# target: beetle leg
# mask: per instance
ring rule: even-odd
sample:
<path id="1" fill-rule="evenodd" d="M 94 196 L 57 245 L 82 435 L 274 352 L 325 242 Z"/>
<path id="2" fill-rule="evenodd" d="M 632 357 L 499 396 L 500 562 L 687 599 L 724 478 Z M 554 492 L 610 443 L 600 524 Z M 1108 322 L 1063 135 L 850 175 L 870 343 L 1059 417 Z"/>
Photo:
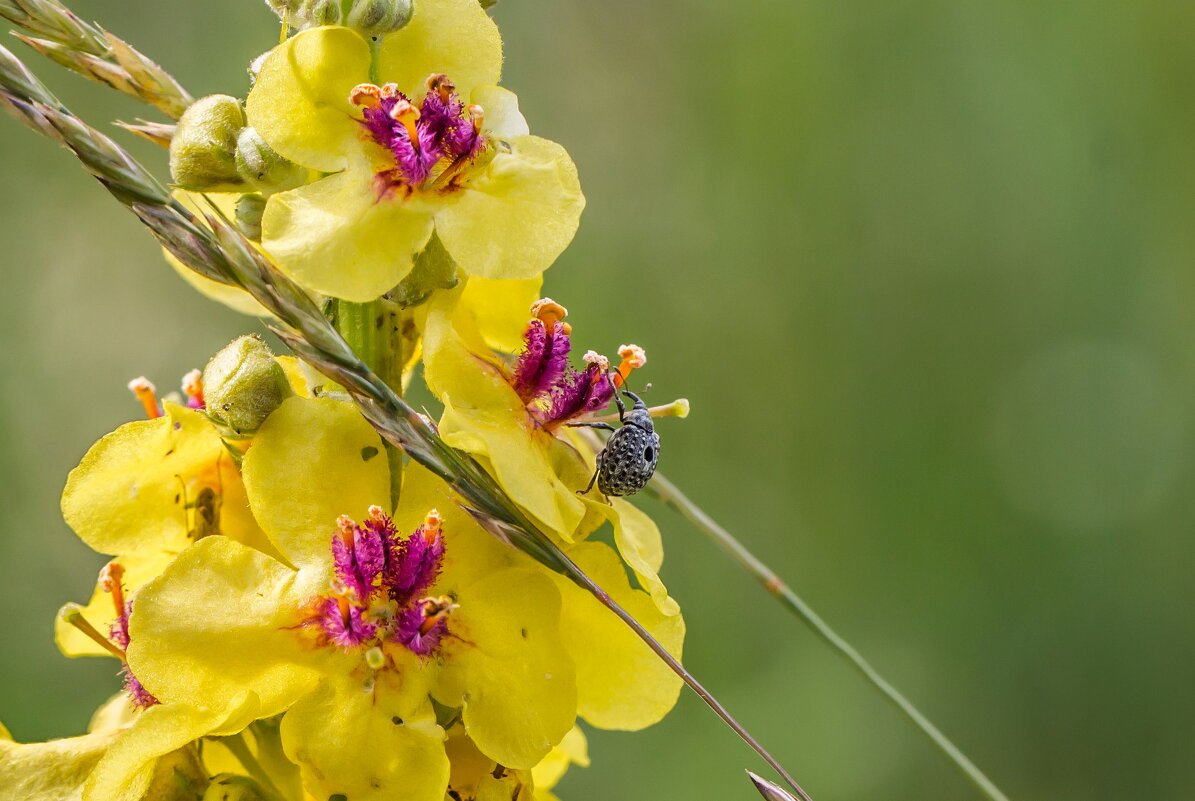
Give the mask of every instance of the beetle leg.
<path id="1" fill-rule="evenodd" d="M 619 393 L 617 386 L 615 386 L 614 396 L 613 398 L 618 409 L 620 422 L 623 422 L 626 414 L 626 407 Z"/>
<path id="2" fill-rule="evenodd" d="M 603 422 L 583 422 L 572 422 L 565 424 L 569 427 L 589 427 L 613 432 L 617 430 L 614 426 L 609 423 Z"/>
<path id="3" fill-rule="evenodd" d="M 604 451 L 597 455 L 595 470 L 586 488 L 582 491 L 578 491 L 578 495 L 587 495 L 592 489 L 597 479 L 600 472 L 604 453 Z"/>

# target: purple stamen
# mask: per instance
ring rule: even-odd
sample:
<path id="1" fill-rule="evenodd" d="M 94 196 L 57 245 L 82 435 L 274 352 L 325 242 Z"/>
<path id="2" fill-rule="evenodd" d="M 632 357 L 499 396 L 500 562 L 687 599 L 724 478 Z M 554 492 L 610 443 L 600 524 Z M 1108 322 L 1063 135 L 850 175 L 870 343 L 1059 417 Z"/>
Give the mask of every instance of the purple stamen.
<path id="1" fill-rule="evenodd" d="M 354 89 L 352 101 L 362 106 L 362 117 L 360 121 L 372 140 L 392 154 L 396 167 L 382 172 L 388 184 L 401 183 L 411 187 L 418 187 L 450 167 L 475 158 L 485 147 L 485 140 L 480 131 L 481 116 L 476 117 L 464 106 L 448 81 L 439 75 L 441 80 L 427 94 L 416 111 L 409 99 L 392 84 L 380 89 L 371 85 L 363 85 Z"/>
<path id="2" fill-rule="evenodd" d="M 534 319 L 529 324 L 524 334 L 524 349 L 517 360 L 511 380 L 512 385 L 526 404 L 540 396 L 553 390 L 565 376 L 568 370 L 568 356 L 571 350 L 571 340 L 562 323 L 553 321 L 550 331 L 542 320 Z"/>
<path id="3" fill-rule="evenodd" d="M 135 706 L 141 709 L 145 709 L 159 703 L 158 699 L 149 692 L 134 675 L 126 664 L 121 672 L 123 677 L 123 686 Z"/>
<path id="4" fill-rule="evenodd" d="M 599 411 L 609 405 L 613 395 L 613 388 L 609 377 L 596 365 L 590 365 L 583 371 L 577 371 L 570 368 L 567 375 L 552 390 L 546 405 L 537 410 L 536 417 L 545 426 L 559 424 L 588 412 Z"/>
<path id="5" fill-rule="evenodd" d="M 372 519 L 359 526 L 348 518 L 343 516 L 338 523 L 341 532 L 332 538 L 331 549 L 335 574 L 342 584 L 363 604 L 372 598 L 380 583 L 385 566 L 390 530 L 386 525 L 379 525 Z"/>
<path id="6" fill-rule="evenodd" d="M 129 618 L 132 608 L 132 602 L 128 601 L 124 603 L 123 613 L 116 618 L 109 626 L 109 639 L 121 649 L 127 649 L 130 643 L 129 628 Z"/>
<path id="7" fill-rule="evenodd" d="M 426 656 L 434 652 L 447 632 L 447 616 L 437 615 L 428 627 L 424 625 L 430 618 L 425 614 L 424 603 L 421 602 L 407 608 L 399 615 L 393 639 L 417 655 Z"/>
<path id="8" fill-rule="evenodd" d="M 346 604 L 347 608 L 342 609 L 341 600 L 336 598 L 323 598 L 319 606 L 318 618 L 322 628 L 329 640 L 342 648 L 347 649 L 360 645 L 373 638 L 377 631 L 377 626 L 365 620 L 363 610 L 355 604 Z"/>
<path id="9" fill-rule="evenodd" d="M 442 534 L 437 530 L 429 536 L 423 525 L 394 548 L 388 561 L 385 582 L 391 598 L 404 605 L 421 595 L 432 586 L 439 574 L 445 548 Z"/>

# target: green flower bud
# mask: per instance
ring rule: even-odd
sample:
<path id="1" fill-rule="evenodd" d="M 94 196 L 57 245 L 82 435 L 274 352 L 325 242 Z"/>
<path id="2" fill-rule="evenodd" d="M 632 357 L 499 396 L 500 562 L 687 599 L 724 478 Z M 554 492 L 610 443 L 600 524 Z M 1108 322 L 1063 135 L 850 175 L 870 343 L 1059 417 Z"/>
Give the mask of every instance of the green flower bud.
<path id="1" fill-rule="evenodd" d="M 155 766 L 152 780 L 144 798 L 158 799 L 162 801 L 194 801 L 201 796 L 208 787 L 208 776 L 202 765 L 196 748 L 189 746 L 160 757 Z"/>
<path id="2" fill-rule="evenodd" d="M 341 12 L 339 0 L 316 0 L 309 4 L 306 13 L 310 27 L 339 24 L 341 20 Z"/>
<path id="3" fill-rule="evenodd" d="M 213 777 L 207 791 L 202 797 L 202 801 L 268 801 L 271 797 L 260 786 L 256 781 L 247 777 L 229 773 L 222 773 Z"/>
<path id="4" fill-rule="evenodd" d="M 304 169 L 276 153 L 252 127 L 244 127 L 238 136 L 235 158 L 238 173 L 247 182 L 263 191 L 282 191 L 301 185 L 305 177 Z"/>
<path id="5" fill-rule="evenodd" d="M 412 13 L 412 0 L 355 0 L 346 20 L 347 25 L 356 29 L 368 36 L 383 35 L 393 32 L 403 27 L 410 21 Z"/>
<path id="6" fill-rule="evenodd" d="M 204 393 L 208 414 L 217 425 L 227 429 L 235 436 L 252 434 L 285 399 L 293 394 L 283 370 L 266 344 L 257 335 L 247 335 L 235 340 L 213 356 L 204 369 Z"/>
<path id="7" fill-rule="evenodd" d="M 170 168 L 173 182 L 184 189 L 199 191 L 230 191 L 244 183 L 237 171 L 236 157 L 238 136 L 245 123 L 245 118 L 239 99 L 224 95 L 211 95 L 197 101 L 189 107 L 178 122 L 170 147 Z"/>
<path id="8" fill-rule="evenodd" d="M 304 4 L 304 0 L 266 0 L 267 5 L 281 18 L 288 15 L 292 20 Z"/>
<path id="9" fill-rule="evenodd" d="M 235 210 L 235 218 L 238 229 L 249 239 L 260 242 L 262 234 L 261 223 L 267 199 L 259 193 L 241 195 L 237 202 Z"/>

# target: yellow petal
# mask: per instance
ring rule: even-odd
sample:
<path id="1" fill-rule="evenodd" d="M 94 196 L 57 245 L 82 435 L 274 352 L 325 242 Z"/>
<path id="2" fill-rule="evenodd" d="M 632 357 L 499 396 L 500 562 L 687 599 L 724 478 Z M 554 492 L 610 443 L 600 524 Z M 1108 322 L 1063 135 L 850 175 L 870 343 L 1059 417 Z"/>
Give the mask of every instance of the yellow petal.
<path id="1" fill-rule="evenodd" d="M 371 301 L 395 287 L 412 269 L 414 257 L 427 244 L 434 226 L 425 202 L 394 195 L 379 198 L 375 189 L 373 168 L 367 160 L 358 159 L 344 171 L 269 198 L 262 221 L 262 243 L 284 273 L 308 290 L 357 302 Z"/>
<path id="2" fill-rule="evenodd" d="M 446 248 L 467 274 L 489 278 L 508 279 L 532 278 L 547 269 L 574 238 L 585 203 L 576 168 L 563 146 L 534 136 L 515 136 L 498 144 L 495 158 L 436 214 L 436 230 Z"/>
<path id="3" fill-rule="evenodd" d="M 523 347 L 523 333 L 529 318 L 528 310 L 533 302 L 541 296 L 542 275 L 520 280 L 494 280 L 474 277 L 469 279 L 462 292 L 460 302 L 463 307 L 473 314 L 480 336 L 491 349 L 508 353 L 515 353 Z"/>
<path id="4" fill-rule="evenodd" d="M 539 762 L 575 723 L 577 696 L 573 666 L 563 647 L 559 632 L 560 598 L 551 580 L 538 570 L 512 569 L 500 571 L 459 592 L 460 607 L 449 621 L 451 635 L 444 642 L 444 665 L 435 697 L 449 706 L 463 706 L 463 721 L 468 734 L 482 752 L 507 768 L 529 769 Z"/>
<path id="5" fill-rule="evenodd" d="M 488 134 L 503 138 L 528 135 L 530 133 L 528 125 L 519 108 L 517 95 L 499 86 L 488 85 L 478 87 L 473 90 L 471 98 L 473 104 L 481 106 L 484 113 L 484 131 Z"/>
<path id="6" fill-rule="evenodd" d="M 112 560 L 124 569 L 122 580 L 126 599 L 131 599 L 142 586 L 162 573 L 176 556 L 160 551 L 148 550 Z M 112 656 L 111 652 L 103 648 L 58 615 L 55 621 L 55 640 L 61 652 L 67 657 L 94 656 Z M 83 618 L 102 634 L 106 634 L 117 617 L 112 595 L 101 586 L 98 580 L 91 599 L 82 610 Z"/>
<path id="7" fill-rule="evenodd" d="M 274 49 L 264 63 L 246 103 L 248 121 L 271 147 L 282 156 L 302 165 L 325 172 L 343 169 L 350 152 L 363 146 L 358 119 L 360 113 L 349 102 L 350 90 L 368 79 L 371 60 L 367 43 L 351 29 L 340 27 L 322 27 L 299 33 Z"/>
<path id="8" fill-rule="evenodd" d="M 73 801 L 80 798 L 88 776 L 118 735 L 114 732 L 99 733 L 35 743 L 15 743 L 0 726 L 0 797 L 14 801 Z"/>
<path id="9" fill-rule="evenodd" d="M 623 559 L 636 575 L 640 583 L 650 594 L 658 609 L 666 615 L 679 615 L 679 605 L 669 595 L 659 575 L 663 560 L 663 546 L 659 529 L 649 516 L 624 499 L 611 497 L 608 504 L 590 500 L 590 508 L 598 510 L 611 522 L 614 528 L 615 545 Z"/>
<path id="10" fill-rule="evenodd" d="M 417 3 L 412 20 L 403 28 L 385 37 L 379 57 L 379 73 L 382 81 L 397 83 L 401 90 L 413 98 L 422 96 L 426 91 L 426 79 L 434 73 L 445 73 L 452 79 L 462 97 L 469 97 L 473 87 L 486 84 L 498 84 L 501 72 L 502 58 L 501 40 L 497 27 L 475 0 L 423 0 Z"/>
<path id="11" fill-rule="evenodd" d="M 258 710 L 256 699 L 251 695 L 243 695 L 225 709 L 199 709 L 171 704 L 153 706 L 139 715 L 133 725 L 119 735 L 88 778 L 82 797 L 84 801 L 137 801 L 143 799 L 153 780 L 155 765 L 160 758 L 203 736 L 239 731 L 252 721 Z"/>
<path id="12" fill-rule="evenodd" d="M 223 538 L 208 538 L 187 549 L 160 577 L 142 589 L 130 620 L 131 643 L 126 655 L 132 672 L 160 701 L 226 709 L 248 691 L 260 696 L 262 718 L 278 713 L 312 689 L 324 662 L 340 654 L 329 649 L 315 649 L 299 627 L 302 607 L 323 588 L 315 575 L 309 578 L 256 551 Z"/>
<path id="13" fill-rule="evenodd" d="M 553 575 L 562 597 L 562 637 L 576 666 L 578 691 L 578 713 L 593 725 L 606 729 L 639 730 L 659 722 L 674 707 L 683 683 L 648 647 L 640 638 L 590 594 L 564 577 Z M 678 614 L 667 615 L 660 611 L 647 594 L 630 586 L 625 570 L 617 554 L 606 545 L 595 542 L 580 544 L 569 550 L 569 556 L 603 589 L 628 612 L 674 656 L 680 658 L 685 629 L 683 618 Z"/>
<path id="14" fill-rule="evenodd" d="M 241 539 L 254 540 L 256 526 L 240 493 L 240 477 L 217 432 L 200 412 L 166 403 L 164 417 L 127 423 L 95 444 L 69 476 L 61 501 L 64 518 L 86 544 L 103 554 L 126 554 L 146 550 L 178 552 L 190 542 L 192 533 L 200 534 L 198 509 L 185 507 L 197 500 L 203 488 L 226 497 L 219 510 L 219 529 Z"/>
<path id="15" fill-rule="evenodd" d="M 243 477 L 251 504 L 261 526 L 286 559 L 295 565 L 325 565 L 329 560 L 329 549 L 338 516 L 345 514 L 361 521 L 371 504 L 389 508 L 389 469 L 380 437 L 350 402 L 326 398 L 313 399 L 294 397 L 286 400 L 262 425 L 243 462 Z"/>
<path id="16" fill-rule="evenodd" d="M 450 768 L 443 744 L 443 732 L 435 722 L 435 714 L 422 686 L 413 693 L 391 675 L 381 673 L 372 692 L 363 691 L 361 677 L 330 677 L 313 693 L 296 704 L 283 718 L 281 731 L 286 753 L 300 766 L 307 791 L 321 799 L 338 795 L 360 801 L 444 801 Z"/>
<path id="17" fill-rule="evenodd" d="M 130 726 L 135 720 L 140 711 L 132 701 L 126 692 L 122 691 L 113 695 L 93 713 L 88 726 L 88 733 L 95 733 L 118 732 Z"/>
<path id="18" fill-rule="evenodd" d="M 580 726 L 574 726 L 565 737 L 532 771 L 537 798 L 541 792 L 549 790 L 556 786 L 571 764 L 587 768 L 590 764 L 587 739 Z"/>

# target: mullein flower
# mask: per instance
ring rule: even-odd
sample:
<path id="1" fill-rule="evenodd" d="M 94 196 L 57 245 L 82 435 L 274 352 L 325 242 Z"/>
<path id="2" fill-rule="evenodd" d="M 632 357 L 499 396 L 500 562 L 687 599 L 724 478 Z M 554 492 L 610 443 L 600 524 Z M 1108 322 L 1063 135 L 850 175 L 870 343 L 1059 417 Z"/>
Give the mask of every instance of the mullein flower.
<path id="1" fill-rule="evenodd" d="M 373 67 L 384 83 L 369 83 L 371 56 L 367 40 L 349 28 L 327 27 L 303 31 L 276 48 L 264 62 L 245 106 L 249 122 L 276 153 L 305 167 L 332 174 L 305 186 L 270 196 L 262 220 L 262 244 L 287 274 L 312 291 L 356 301 L 369 301 L 395 287 L 411 269 L 415 257 L 435 233 L 455 262 L 468 275 L 502 279 L 530 278 L 541 274 L 573 238 L 584 202 L 573 163 L 560 145 L 530 135 L 513 94 L 496 86 L 501 68 L 501 43 L 496 27 L 474 0 L 439 0 L 418 6 L 409 24 L 384 38 Z"/>
<path id="2" fill-rule="evenodd" d="M 254 520 L 234 458 L 205 414 L 202 380 L 190 372 L 182 382 L 187 404 L 159 403 L 154 385 L 141 377 L 129 384 L 145 408 L 148 419 L 129 422 L 98 441 L 70 473 L 60 502 L 65 520 L 85 544 L 100 553 L 114 556 L 113 565 L 122 572 L 124 593 L 131 599 L 143 584 L 158 574 L 176 555 L 198 539 L 221 534 L 271 553 L 273 548 Z M 60 618 L 56 624 L 56 640 L 66 656 L 104 655 L 108 652 Z M 82 615 L 101 631 L 107 629 L 119 616 L 101 579 Z"/>

